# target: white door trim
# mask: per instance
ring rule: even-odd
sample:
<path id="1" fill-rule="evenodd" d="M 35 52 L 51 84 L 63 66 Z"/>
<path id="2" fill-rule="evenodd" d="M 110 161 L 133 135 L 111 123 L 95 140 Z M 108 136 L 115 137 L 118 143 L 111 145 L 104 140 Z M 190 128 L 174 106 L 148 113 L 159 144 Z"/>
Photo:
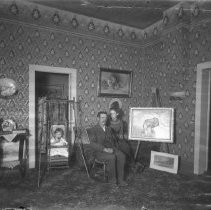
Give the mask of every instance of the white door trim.
<path id="1" fill-rule="evenodd" d="M 210 113 L 210 94 L 211 72 L 211 62 L 204 62 L 206 63 L 201 63 L 197 65 L 197 71 L 196 92 L 196 97 L 195 118 L 195 132 L 194 153 L 194 174 L 201 174 L 207 171 L 208 163 L 208 155 L 209 133 L 209 116 L 206 116 L 206 113 Z M 207 74 L 206 81 L 204 81 L 203 76 L 204 72 L 205 73 Z M 201 99 L 204 95 L 205 93 L 207 96 L 206 100 Z M 209 72 L 205 72 L 205 70 L 207 71 Z"/>
<path id="2" fill-rule="evenodd" d="M 73 98 L 77 99 L 76 86 L 77 73 L 76 69 L 68 68 L 55 67 L 39 65 L 29 65 L 29 130 L 30 134 L 29 141 L 29 167 L 34 169 L 35 165 L 35 73 L 36 71 L 40 72 L 57 73 L 64 74 L 68 74 L 69 76 L 69 99 L 73 99 Z M 73 121 L 72 124 L 74 123 Z"/>

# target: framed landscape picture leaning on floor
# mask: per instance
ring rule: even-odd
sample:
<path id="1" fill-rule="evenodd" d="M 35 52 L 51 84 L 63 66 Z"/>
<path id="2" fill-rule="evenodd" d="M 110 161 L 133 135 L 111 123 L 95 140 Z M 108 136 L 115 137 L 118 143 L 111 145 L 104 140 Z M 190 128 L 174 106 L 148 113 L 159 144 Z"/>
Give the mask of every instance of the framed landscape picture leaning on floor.
<path id="1" fill-rule="evenodd" d="M 132 107 L 134 108 L 130 108 L 129 117 L 129 139 L 132 140 L 146 141 L 157 142 L 173 143 L 174 118 L 174 109 L 172 108 L 148 108 Z"/>
<path id="2" fill-rule="evenodd" d="M 98 96 L 119 97 L 130 97 L 131 95 L 131 90 L 132 76 L 132 72 L 130 71 L 120 70 L 108 69 L 104 68 L 100 68 L 99 80 L 98 89 Z"/>
<path id="3" fill-rule="evenodd" d="M 172 173 L 174 173 L 176 174 L 178 170 L 178 155 L 176 155 L 165 153 L 153 151 L 151 151 L 151 153 L 150 168 L 151 168 L 155 169 Z"/>

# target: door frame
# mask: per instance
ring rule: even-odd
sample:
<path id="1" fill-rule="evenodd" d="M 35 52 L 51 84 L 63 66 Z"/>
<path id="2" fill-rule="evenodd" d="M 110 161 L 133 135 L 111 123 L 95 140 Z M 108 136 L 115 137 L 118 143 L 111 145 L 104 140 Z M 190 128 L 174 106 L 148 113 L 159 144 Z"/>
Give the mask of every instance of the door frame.
<path id="1" fill-rule="evenodd" d="M 211 100 L 210 96 L 211 74 L 211 62 L 205 62 L 197 65 L 197 71 L 196 92 L 196 97 L 195 118 L 195 132 L 194 153 L 194 174 L 201 174 L 207 171 L 208 167 L 208 158 L 209 136 L 209 129 L 210 117 L 211 116 L 206 113 L 210 113 L 210 104 Z"/>
<path id="2" fill-rule="evenodd" d="M 29 168 L 35 168 L 35 154 L 36 150 L 35 145 L 35 139 L 36 135 L 35 126 L 36 121 L 35 102 L 35 73 L 38 72 L 55 73 L 64 74 L 68 74 L 68 81 L 69 85 L 68 86 L 69 91 L 68 99 L 72 100 L 73 98 L 77 99 L 76 83 L 77 79 L 77 73 L 76 69 L 68 68 L 56 67 L 40 65 L 29 65 L 29 130 L 30 134 L 29 139 Z M 73 126 L 71 127 L 74 127 L 75 121 L 74 119 L 69 119 L 73 121 L 69 124 Z M 71 138 L 73 142 L 74 140 L 74 134 L 75 133 L 71 132 L 72 134 Z"/>

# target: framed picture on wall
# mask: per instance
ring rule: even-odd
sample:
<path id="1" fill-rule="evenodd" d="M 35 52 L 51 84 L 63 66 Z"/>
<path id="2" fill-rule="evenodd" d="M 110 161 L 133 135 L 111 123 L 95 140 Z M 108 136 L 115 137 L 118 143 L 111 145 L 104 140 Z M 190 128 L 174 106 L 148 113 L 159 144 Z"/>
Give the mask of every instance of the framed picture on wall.
<path id="1" fill-rule="evenodd" d="M 99 80 L 98 91 L 98 96 L 106 97 L 104 96 L 113 97 L 130 97 L 131 95 L 132 76 L 132 72 L 130 71 L 120 70 L 108 69 L 104 68 L 100 68 Z"/>
<path id="2" fill-rule="evenodd" d="M 155 169 L 172 173 L 174 173 L 176 174 L 178 170 L 178 155 L 175 155 L 167 153 L 152 151 L 151 151 L 150 168 L 151 168 Z"/>

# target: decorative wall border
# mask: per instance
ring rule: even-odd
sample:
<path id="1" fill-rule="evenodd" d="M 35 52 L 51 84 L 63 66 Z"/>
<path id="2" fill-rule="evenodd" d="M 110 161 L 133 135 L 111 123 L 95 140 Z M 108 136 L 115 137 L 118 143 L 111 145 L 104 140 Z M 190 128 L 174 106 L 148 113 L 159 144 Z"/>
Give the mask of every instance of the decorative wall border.
<path id="1" fill-rule="evenodd" d="M 105 41 L 105 42 L 118 44 L 124 46 L 130 46 L 138 48 L 140 48 L 140 44 L 136 43 L 132 43 L 124 41 L 114 40 L 107 38 L 92 34 L 86 34 L 78 32 L 74 32 L 67 30 L 58 28 L 54 28 L 45 26 L 35 25 L 37 24 L 28 23 L 21 21 L 9 19 L 1 18 L 0 16 L 0 21 L 5 22 L 13 24 L 19 24 L 25 27 L 29 27 L 37 29 L 40 29 L 48 31 L 64 33 L 77 37 L 81 37 L 82 38 L 98 40 Z M 1 26 L 1 22 L 0 23 Z"/>
<path id="2" fill-rule="evenodd" d="M 163 19 L 153 24 L 145 29 L 144 30 L 94 18 L 86 16 L 41 5 L 23 0 L 2 0 L 0 4 L 0 15 L 4 20 L 11 21 L 15 19 L 16 23 L 28 25 L 41 28 L 47 30 L 51 30 L 68 33 L 74 36 L 101 40 L 112 43 L 114 42 L 118 44 L 142 48 L 155 44 L 160 41 L 161 35 L 175 31 L 175 26 L 177 29 L 184 27 L 189 29 L 194 26 L 211 20 L 211 13 L 204 11 L 200 11 L 200 2 L 196 3 L 192 2 L 181 2 L 169 9 L 163 12 Z M 210 18 L 206 18 L 208 14 Z"/>
<path id="3" fill-rule="evenodd" d="M 0 17 L 7 19 L 13 19 L 17 20 L 21 22 L 31 23 L 42 26 L 47 27 L 68 31 L 75 32 L 73 33 L 83 34 L 87 36 L 89 35 L 93 36 L 93 35 L 107 39 L 113 40 L 121 42 L 126 42 L 130 43 L 139 44 L 142 37 L 142 30 L 136 28 L 123 25 L 90 17 L 83 15 L 78 14 L 49 7 L 26 1 L 22 0 L 4 0 L 0 2 Z"/>
<path id="4" fill-rule="evenodd" d="M 211 18 L 208 18 L 201 20 L 197 22 L 194 22 L 189 24 L 185 23 L 181 23 L 177 25 L 174 27 L 172 27 L 162 31 L 163 32 L 159 35 L 163 35 L 162 36 L 158 36 L 157 39 L 152 40 L 147 42 L 144 44 L 140 44 L 141 49 L 142 48 L 145 48 L 151 46 L 152 46 L 162 41 L 162 37 L 164 35 L 174 32 L 176 30 L 178 30 L 182 28 L 186 28 L 186 29 L 190 30 L 196 27 L 200 26 L 204 24 L 207 24 L 211 22 Z"/>

